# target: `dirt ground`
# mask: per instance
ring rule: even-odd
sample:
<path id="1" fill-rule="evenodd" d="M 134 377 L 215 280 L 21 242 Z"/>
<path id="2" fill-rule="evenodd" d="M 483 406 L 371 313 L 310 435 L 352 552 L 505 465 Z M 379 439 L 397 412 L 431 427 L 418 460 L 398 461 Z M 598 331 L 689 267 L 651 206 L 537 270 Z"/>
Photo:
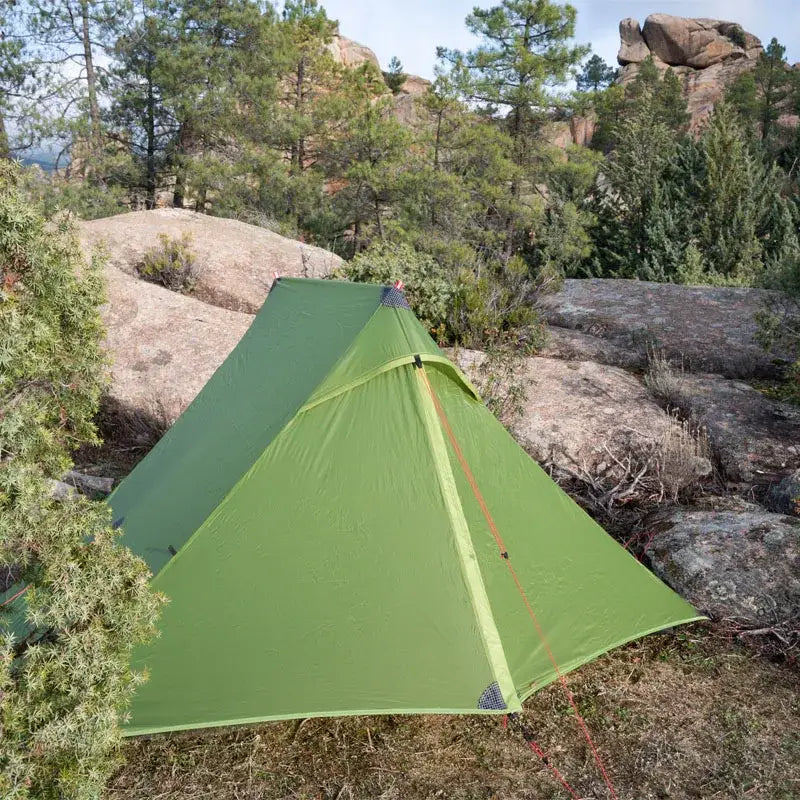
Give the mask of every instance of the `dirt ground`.
<path id="1" fill-rule="evenodd" d="M 790 800 L 800 798 L 800 675 L 796 664 L 772 663 L 701 623 L 628 645 L 569 675 L 568 681 L 621 799 Z M 113 778 L 108 793 L 110 800 L 330 800 L 453 798 L 457 800 L 555 800 L 570 797 L 517 733 L 503 728 L 501 717 L 395 716 L 293 721 L 188 734 L 165 735 L 128 741 L 124 748 L 128 763 Z M 556 683 L 525 702 L 525 719 L 535 731 L 540 744 L 582 799 L 609 797 L 561 687 Z"/>

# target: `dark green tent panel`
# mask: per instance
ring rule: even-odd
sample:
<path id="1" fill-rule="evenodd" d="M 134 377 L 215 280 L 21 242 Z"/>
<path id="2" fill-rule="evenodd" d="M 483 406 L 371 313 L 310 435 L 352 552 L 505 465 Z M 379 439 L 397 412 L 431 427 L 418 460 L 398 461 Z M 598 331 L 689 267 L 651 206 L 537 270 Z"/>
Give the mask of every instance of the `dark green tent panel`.
<path id="1" fill-rule="evenodd" d="M 479 501 L 485 501 L 562 673 L 640 635 L 698 618 L 696 612 L 612 540 L 522 451 L 480 401 L 467 379 L 443 356 L 396 289 L 328 281 L 280 279 L 247 334 L 187 411 L 111 497 L 115 517 L 124 526 L 126 543 L 152 566 L 154 586 L 171 597 L 161 622 L 162 636 L 136 654 L 136 666 L 149 669 L 150 680 L 136 693 L 128 735 L 295 717 L 387 713 L 500 713 L 519 709 L 522 699 L 556 677 L 555 669 L 494 539 Z"/>

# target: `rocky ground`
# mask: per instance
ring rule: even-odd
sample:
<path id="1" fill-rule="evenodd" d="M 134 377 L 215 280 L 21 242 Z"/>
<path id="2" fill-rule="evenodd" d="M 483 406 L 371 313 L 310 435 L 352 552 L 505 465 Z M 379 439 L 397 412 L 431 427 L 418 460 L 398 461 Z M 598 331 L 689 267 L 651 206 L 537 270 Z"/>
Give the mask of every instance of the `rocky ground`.
<path id="1" fill-rule="evenodd" d="M 714 620 L 713 628 L 700 626 L 625 649 L 580 672 L 581 700 L 609 752 L 621 741 L 627 752 L 617 760 L 626 797 L 710 797 L 787 798 L 800 796 L 800 729 L 783 716 L 798 713 L 796 660 L 800 641 L 800 408 L 766 397 L 751 382 L 778 376 L 782 359 L 766 355 L 755 341 L 754 315 L 772 296 L 758 290 L 684 287 L 611 280 L 572 280 L 543 304 L 551 335 L 543 352 L 522 362 L 512 378 L 523 389 L 520 412 L 508 422 L 517 439 L 581 502 L 665 580 Z M 104 311 L 114 375 L 104 416 L 107 447 L 81 456 L 81 471 L 120 477 L 178 415 L 239 340 L 268 291 L 272 273 L 324 276 L 339 263 L 336 257 L 243 223 L 163 209 L 85 223 L 82 234 L 87 246 L 103 240 L 109 251 L 109 301 Z M 221 732 L 202 737 L 166 737 L 132 746 L 131 753 L 144 772 L 122 771 L 116 782 L 113 797 L 556 797 L 547 778 L 516 743 L 499 745 L 492 722 L 363 720 L 262 726 L 261 732 Z M 192 230 L 203 282 L 194 297 L 171 292 L 136 278 L 136 262 L 161 232 L 176 233 Z M 569 719 L 561 698 L 551 690 L 531 699 L 530 709 L 558 754 L 582 776 L 585 797 L 596 791 L 580 745 L 561 745 L 556 728 Z M 458 767 L 463 781 L 449 794 L 438 774 L 423 764 L 429 757 Z M 475 377 L 485 359 L 481 353 L 455 352 L 464 369 Z M 771 774 L 746 750 L 751 740 L 774 760 Z M 161 791 L 166 771 L 194 788 Z M 214 785 L 213 770 L 235 771 L 231 786 Z M 758 651 L 780 659 L 784 666 L 768 664 Z M 730 740 L 717 741 L 714 726 L 722 726 Z M 351 755 L 354 772 L 341 758 L 342 748 Z M 654 706 L 668 692 L 681 696 Z M 688 684 L 700 697 L 680 694 Z"/>

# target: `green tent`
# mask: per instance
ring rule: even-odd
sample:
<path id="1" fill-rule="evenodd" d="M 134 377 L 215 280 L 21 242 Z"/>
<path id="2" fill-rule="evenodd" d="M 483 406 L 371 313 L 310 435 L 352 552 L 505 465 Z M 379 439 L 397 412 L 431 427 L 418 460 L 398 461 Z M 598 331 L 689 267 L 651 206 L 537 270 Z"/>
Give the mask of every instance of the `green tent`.
<path id="1" fill-rule="evenodd" d="M 524 698 L 558 677 L 550 654 L 564 673 L 633 638 L 697 618 L 697 613 L 607 535 L 522 450 L 481 402 L 467 378 L 444 356 L 410 310 L 400 289 L 332 281 L 279 279 L 245 336 L 177 422 L 111 497 L 115 524 L 124 526 L 124 541 L 152 568 L 154 586 L 170 598 L 161 621 L 162 636 L 136 654 L 136 667 L 149 669 L 150 680 L 136 693 L 127 735 L 309 716 L 390 713 L 500 713 L 518 710 Z M 521 591 L 535 611 L 538 632 Z"/>

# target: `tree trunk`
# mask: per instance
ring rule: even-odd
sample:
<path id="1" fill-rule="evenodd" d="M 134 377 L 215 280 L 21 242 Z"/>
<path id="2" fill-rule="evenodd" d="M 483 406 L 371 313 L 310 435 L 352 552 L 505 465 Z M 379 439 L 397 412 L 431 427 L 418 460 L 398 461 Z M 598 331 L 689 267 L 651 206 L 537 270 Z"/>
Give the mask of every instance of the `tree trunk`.
<path id="1" fill-rule="evenodd" d="M 8 138 L 3 115 L 0 112 L 0 159 L 10 159 L 10 150 Z"/>
<path id="2" fill-rule="evenodd" d="M 386 241 L 384 228 L 382 220 L 380 204 L 378 193 L 373 191 L 375 216 L 378 229 L 379 236 L 382 243 Z"/>
<path id="3" fill-rule="evenodd" d="M 444 112 L 440 110 L 437 115 L 437 119 L 434 146 L 434 156 L 433 160 L 434 172 L 437 173 L 440 171 L 440 154 L 441 138 L 442 118 Z M 437 224 L 436 206 L 435 200 L 431 202 L 431 225 L 434 226 Z"/>
<path id="4" fill-rule="evenodd" d="M 100 135 L 100 114 L 97 93 L 96 76 L 94 66 L 89 24 L 89 13 L 88 0 L 81 0 L 82 39 L 88 94 L 91 129 L 90 134 L 95 151 L 99 150 L 101 144 Z"/>
<path id="5" fill-rule="evenodd" d="M 186 186 L 187 170 L 186 158 L 188 149 L 189 133 L 187 123 L 181 123 L 176 146 L 175 160 L 176 168 L 175 184 L 173 194 L 173 207 L 178 208 L 184 208 Z"/>
<path id="6" fill-rule="evenodd" d="M 303 55 L 298 62 L 296 74 L 296 86 L 294 108 L 298 115 L 302 107 L 304 95 L 305 65 L 305 58 Z M 305 143 L 304 137 L 299 136 L 292 146 L 292 164 L 293 168 L 297 174 L 302 173 L 304 166 L 305 155 L 304 148 Z"/>
<path id="7" fill-rule="evenodd" d="M 155 155 L 156 145 L 155 122 L 155 101 L 153 88 L 152 71 L 153 66 L 152 59 L 148 58 L 146 71 L 147 89 L 146 133 L 147 139 L 146 166 L 146 209 L 152 209 L 156 208 L 157 196 L 156 166 Z"/>

